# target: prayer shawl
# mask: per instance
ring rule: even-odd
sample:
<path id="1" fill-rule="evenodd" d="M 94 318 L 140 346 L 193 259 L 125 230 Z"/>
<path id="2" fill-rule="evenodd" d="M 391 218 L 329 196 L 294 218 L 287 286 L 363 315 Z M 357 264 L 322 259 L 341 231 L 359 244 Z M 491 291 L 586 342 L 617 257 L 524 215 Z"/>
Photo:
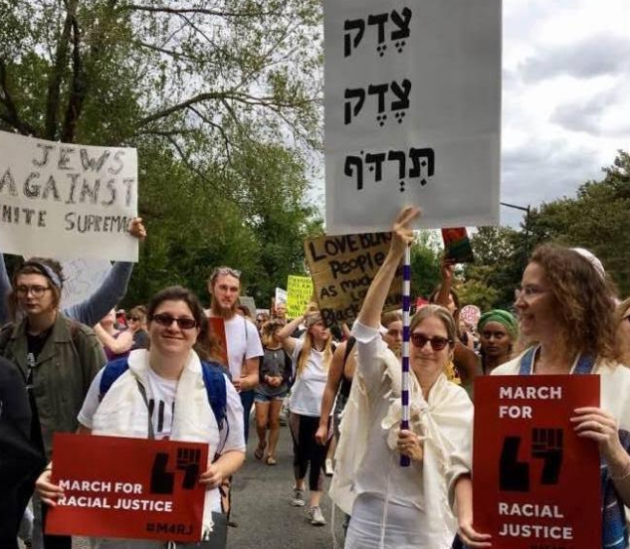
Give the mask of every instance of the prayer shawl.
<path id="1" fill-rule="evenodd" d="M 147 375 L 149 367 L 148 350 L 137 350 L 130 353 L 128 360 L 129 369 L 117 379 L 105 395 L 94 415 L 92 433 L 96 435 L 129 437 L 134 438 L 148 438 L 149 413 L 147 406 L 137 385 L 138 381 L 147 388 Z M 208 395 L 202 373 L 200 360 L 195 352 L 191 351 L 177 385 L 175 410 L 170 439 L 190 442 L 211 443 L 214 447 L 210 448 L 209 461 L 219 441 L 220 435 L 216 420 L 208 400 Z M 202 532 L 204 539 L 212 530 L 212 520 L 210 498 L 213 491 L 207 489 L 205 497 Z"/>
<path id="2" fill-rule="evenodd" d="M 447 479 L 454 475 L 454 467 L 470 472 L 473 406 L 465 391 L 447 380 L 444 374 L 440 375 L 429 392 L 428 402 L 424 400 L 418 381 L 413 373 L 410 377 L 410 405 L 411 429 L 423 438 L 423 489 L 426 513 L 423 529 L 426 534 L 424 547 L 434 549 L 449 547 L 457 531 L 457 521 L 450 509 L 447 488 Z M 365 454 L 369 449 L 369 400 L 364 379 L 357 367 L 348 403 L 344 411 L 340 429 L 341 434 L 335 456 L 337 463 L 330 490 L 330 497 L 344 512 L 351 515 L 356 494 L 354 490 L 354 479 Z M 383 348 L 378 354 L 383 367 L 382 383 L 389 389 L 381 394 L 390 401 L 388 412 L 381 422 L 382 429 L 389 431 L 388 446 L 395 453 L 398 429 L 401 419 L 401 364 L 390 350 Z M 387 527 L 384 520 L 383 528 Z"/>

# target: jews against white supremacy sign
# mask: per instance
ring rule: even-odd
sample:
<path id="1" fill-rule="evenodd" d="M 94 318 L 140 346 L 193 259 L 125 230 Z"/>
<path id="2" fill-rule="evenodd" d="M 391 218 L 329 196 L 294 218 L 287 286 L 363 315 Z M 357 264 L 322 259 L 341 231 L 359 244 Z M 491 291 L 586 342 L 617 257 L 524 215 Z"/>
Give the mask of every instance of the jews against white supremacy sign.
<path id="1" fill-rule="evenodd" d="M 424 211 L 417 227 L 447 227 L 497 224 L 499 219 L 501 76 L 501 0 L 324 0 L 325 32 L 326 223 L 328 235 L 389 230 L 397 212 L 402 205 L 419 204 Z"/>
<path id="2" fill-rule="evenodd" d="M 98 147 L 52 142 L 4 132 L 0 132 L 0 251 L 28 256 L 69 257 L 138 261 L 138 241 L 127 232 L 128 224 L 137 214 L 137 156 L 135 148 Z"/>

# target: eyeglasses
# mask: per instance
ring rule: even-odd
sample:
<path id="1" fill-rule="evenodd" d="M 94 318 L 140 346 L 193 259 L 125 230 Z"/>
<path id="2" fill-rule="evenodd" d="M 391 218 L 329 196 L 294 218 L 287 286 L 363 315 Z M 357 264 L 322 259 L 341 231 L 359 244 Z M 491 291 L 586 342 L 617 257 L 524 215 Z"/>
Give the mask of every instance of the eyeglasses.
<path id="1" fill-rule="evenodd" d="M 449 344 L 453 342 L 450 339 L 438 336 L 433 336 L 431 339 L 424 334 L 417 332 L 415 332 L 410 335 L 411 342 L 414 346 L 421 349 L 425 346 L 427 342 L 430 342 L 431 348 L 435 351 L 441 351 Z"/>
<path id="2" fill-rule="evenodd" d="M 539 295 L 543 294 L 547 291 L 535 286 L 526 286 L 515 289 L 514 295 L 515 297 L 515 301 L 522 297 L 523 299 L 527 301 Z"/>
<path id="3" fill-rule="evenodd" d="M 16 287 L 16 294 L 21 297 L 28 296 L 29 292 L 36 298 L 40 298 L 44 295 L 46 291 L 52 289 L 48 286 L 42 286 L 38 285 L 28 286 L 21 286 Z"/>
<path id="4" fill-rule="evenodd" d="M 175 321 L 181 330 L 189 330 L 195 328 L 197 324 L 196 320 L 188 317 L 176 318 L 169 314 L 164 313 L 162 314 L 157 314 L 152 316 L 151 320 L 156 322 L 160 325 L 166 327 L 170 327 Z"/>

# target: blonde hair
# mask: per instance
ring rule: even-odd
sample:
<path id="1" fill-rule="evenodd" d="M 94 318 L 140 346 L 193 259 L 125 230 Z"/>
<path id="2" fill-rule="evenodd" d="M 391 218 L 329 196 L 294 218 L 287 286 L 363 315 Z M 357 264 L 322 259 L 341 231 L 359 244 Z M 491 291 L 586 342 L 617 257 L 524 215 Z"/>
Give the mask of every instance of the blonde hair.
<path id="1" fill-rule="evenodd" d="M 308 327 L 304 337 L 304 343 L 298 357 L 296 368 L 296 377 L 299 376 L 305 367 L 310 354 L 314 347 L 313 337 L 310 330 L 313 325 L 321 321 L 321 317 L 316 320 L 316 317 L 320 317 L 320 312 L 317 310 L 312 310 L 305 316 L 305 322 Z M 333 354 L 332 337 L 329 337 L 326 341 L 323 351 L 324 355 L 324 359 L 323 361 L 325 370 L 327 371 Z"/>

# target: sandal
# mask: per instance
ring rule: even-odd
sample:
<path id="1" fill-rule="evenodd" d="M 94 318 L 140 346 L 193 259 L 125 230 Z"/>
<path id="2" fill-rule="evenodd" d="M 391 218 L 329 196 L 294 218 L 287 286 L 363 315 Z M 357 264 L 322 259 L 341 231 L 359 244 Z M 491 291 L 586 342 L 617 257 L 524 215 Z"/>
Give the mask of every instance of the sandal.
<path id="1" fill-rule="evenodd" d="M 274 466 L 278 463 L 277 462 L 274 456 L 270 455 L 268 455 L 266 459 L 266 464 L 269 466 Z"/>
<path id="2" fill-rule="evenodd" d="M 254 457 L 258 460 L 262 460 L 264 453 L 266 445 L 266 441 L 262 446 L 259 444 L 256 449 L 254 453 Z"/>

